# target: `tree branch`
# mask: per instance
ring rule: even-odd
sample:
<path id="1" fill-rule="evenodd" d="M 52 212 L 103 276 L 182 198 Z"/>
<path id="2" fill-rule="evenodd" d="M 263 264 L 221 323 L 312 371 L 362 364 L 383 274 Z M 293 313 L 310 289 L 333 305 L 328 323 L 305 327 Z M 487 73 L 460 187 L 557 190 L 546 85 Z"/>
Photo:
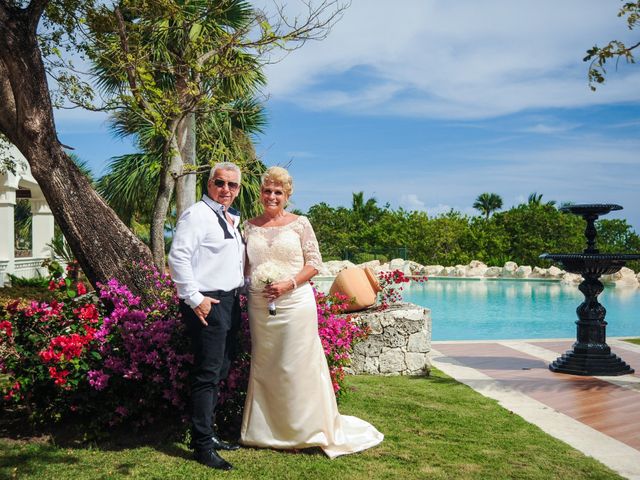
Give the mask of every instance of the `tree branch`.
<path id="1" fill-rule="evenodd" d="M 124 66 L 131 91 L 138 105 L 142 110 L 149 111 L 149 106 L 142 95 L 140 95 L 139 87 L 137 83 L 136 77 L 133 65 L 129 62 L 129 56 L 130 52 L 128 42 L 125 23 L 122 13 L 119 7 L 116 7 L 114 11 L 117 20 L 118 30 L 118 35 L 120 39 L 121 46 L 125 59 Z"/>
<path id="2" fill-rule="evenodd" d="M 36 29 L 45 9 L 49 2 L 49 0 L 32 0 L 26 10 L 29 21 L 29 25 L 31 29 L 35 32 Z"/>
<path id="3" fill-rule="evenodd" d="M 637 43 L 627 48 L 627 50 L 631 51 L 640 46 L 640 42 Z"/>

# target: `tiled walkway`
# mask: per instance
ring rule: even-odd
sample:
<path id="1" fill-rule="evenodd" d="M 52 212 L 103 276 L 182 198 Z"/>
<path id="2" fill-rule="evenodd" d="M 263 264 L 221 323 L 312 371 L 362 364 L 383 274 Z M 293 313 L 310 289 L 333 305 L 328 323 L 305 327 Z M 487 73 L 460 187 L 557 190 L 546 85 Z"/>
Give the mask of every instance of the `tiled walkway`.
<path id="1" fill-rule="evenodd" d="M 486 342 L 433 342 L 432 361 L 434 366 L 485 395 L 499 401 L 501 405 L 535 424 L 548 433 L 568 443 L 588 455 L 592 456 L 627 478 L 640 479 L 640 347 L 617 339 L 607 339 L 611 349 L 636 370 L 635 374 L 616 377 L 585 377 L 554 373 L 548 370 L 548 364 L 571 347 L 573 340 L 527 340 Z"/>

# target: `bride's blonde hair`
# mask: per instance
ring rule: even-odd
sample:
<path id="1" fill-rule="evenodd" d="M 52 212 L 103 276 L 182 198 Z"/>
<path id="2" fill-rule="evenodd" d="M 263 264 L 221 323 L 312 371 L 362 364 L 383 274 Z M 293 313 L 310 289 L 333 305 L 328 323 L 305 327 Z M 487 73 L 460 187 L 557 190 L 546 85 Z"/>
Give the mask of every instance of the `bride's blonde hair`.
<path id="1" fill-rule="evenodd" d="M 293 181 L 291 176 L 285 168 L 274 166 L 267 169 L 263 174 L 261 178 L 261 187 L 264 187 L 268 184 L 273 184 L 281 186 L 287 197 L 290 197 L 293 192 Z"/>

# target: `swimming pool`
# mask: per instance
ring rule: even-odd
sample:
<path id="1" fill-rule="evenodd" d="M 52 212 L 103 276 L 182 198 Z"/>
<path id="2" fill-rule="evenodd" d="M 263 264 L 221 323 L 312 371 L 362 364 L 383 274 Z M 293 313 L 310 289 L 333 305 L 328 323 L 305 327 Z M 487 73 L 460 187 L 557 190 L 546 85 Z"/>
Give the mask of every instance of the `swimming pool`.
<path id="1" fill-rule="evenodd" d="M 576 338 L 576 308 L 585 298 L 576 286 L 547 281 L 501 280 L 467 280 L 431 279 L 423 284 L 412 283 L 403 290 L 403 300 L 432 309 L 432 340 L 482 340 L 548 338 Z M 640 336 L 640 289 L 607 286 L 598 298 L 607 310 L 607 336 Z"/>

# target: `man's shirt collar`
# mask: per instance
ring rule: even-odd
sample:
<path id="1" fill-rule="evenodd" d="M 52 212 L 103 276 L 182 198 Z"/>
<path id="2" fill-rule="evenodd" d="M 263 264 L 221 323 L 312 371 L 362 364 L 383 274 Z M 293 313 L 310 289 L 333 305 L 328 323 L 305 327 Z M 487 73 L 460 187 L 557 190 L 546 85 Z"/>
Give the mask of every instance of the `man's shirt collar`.
<path id="1" fill-rule="evenodd" d="M 220 204 L 203 193 L 202 200 L 204 202 L 217 213 L 224 216 L 225 209 L 224 205 Z M 229 207 L 225 210 L 231 215 L 235 217 L 240 217 L 240 212 L 232 207 Z"/>

